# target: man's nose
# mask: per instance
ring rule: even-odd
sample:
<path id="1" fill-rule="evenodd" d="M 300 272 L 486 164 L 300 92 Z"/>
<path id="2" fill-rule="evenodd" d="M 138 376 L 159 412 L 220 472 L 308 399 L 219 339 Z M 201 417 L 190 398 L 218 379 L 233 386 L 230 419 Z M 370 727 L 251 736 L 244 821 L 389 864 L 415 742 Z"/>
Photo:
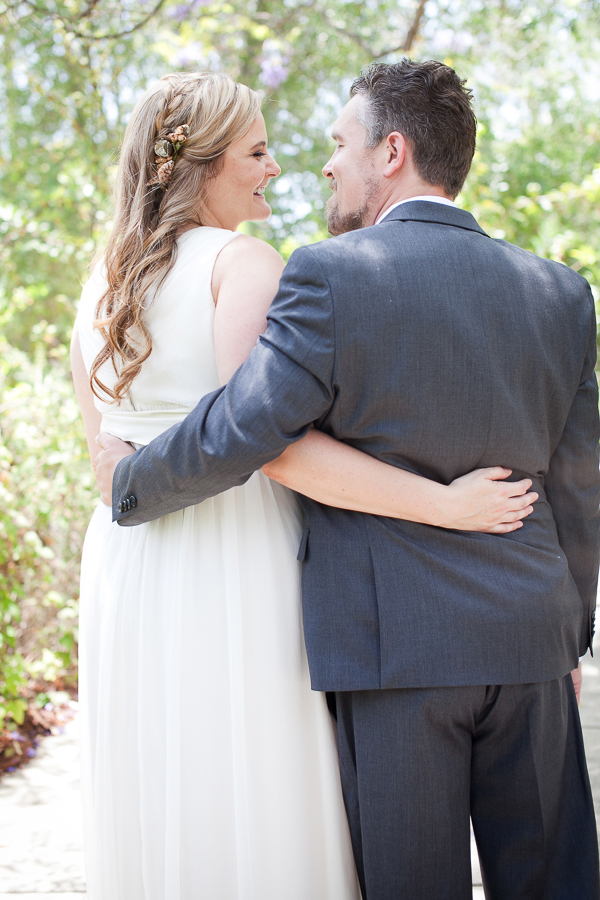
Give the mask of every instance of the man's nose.
<path id="1" fill-rule="evenodd" d="M 331 168 L 331 157 L 326 164 L 324 166 L 322 170 L 322 174 L 327 178 L 333 178 L 333 174 Z"/>

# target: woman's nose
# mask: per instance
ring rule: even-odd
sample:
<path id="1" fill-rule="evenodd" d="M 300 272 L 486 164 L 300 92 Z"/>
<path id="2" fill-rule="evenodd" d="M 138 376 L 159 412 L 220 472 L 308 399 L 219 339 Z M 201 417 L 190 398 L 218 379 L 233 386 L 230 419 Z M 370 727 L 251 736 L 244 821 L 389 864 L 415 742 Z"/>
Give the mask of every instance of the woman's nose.
<path id="1" fill-rule="evenodd" d="M 281 172 L 281 168 L 277 163 L 272 156 L 269 156 L 269 160 L 268 175 L 271 177 L 277 177 Z"/>

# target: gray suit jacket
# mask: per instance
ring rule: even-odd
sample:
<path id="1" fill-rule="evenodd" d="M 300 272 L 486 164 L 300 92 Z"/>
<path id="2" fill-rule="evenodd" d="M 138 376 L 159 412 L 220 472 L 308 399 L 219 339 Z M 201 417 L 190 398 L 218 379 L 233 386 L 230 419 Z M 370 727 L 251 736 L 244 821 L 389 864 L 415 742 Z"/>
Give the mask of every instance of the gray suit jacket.
<path id="1" fill-rule="evenodd" d="M 299 556 L 303 561 L 303 605 L 306 641 L 314 689 L 333 690 L 535 682 L 563 676 L 591 643 L 599 556 L 599 433 L 594 308 L 589 284 L 568 268 L 487 236 L 468 212 L 423 200 L 396 207 L 380 224 L 298 250 L 291 257 L 270 312 L 268 330 L 226 387 L 204 398 L 186 420 L 119 464 L 114 479 L 114 516 L 121 525 L 135 525 L 198 502 L 248 479 L 251 473 L 303 435 L 311 423 L 340 440 L 389 463 L 445 483 L 474 468 L 500 464 L 514 469 L 514 479 L 529 475 L 541 497 L 523 528 L 505 536 L 459 532 L 327 507 L 302 497 L 306 525 Z"/>

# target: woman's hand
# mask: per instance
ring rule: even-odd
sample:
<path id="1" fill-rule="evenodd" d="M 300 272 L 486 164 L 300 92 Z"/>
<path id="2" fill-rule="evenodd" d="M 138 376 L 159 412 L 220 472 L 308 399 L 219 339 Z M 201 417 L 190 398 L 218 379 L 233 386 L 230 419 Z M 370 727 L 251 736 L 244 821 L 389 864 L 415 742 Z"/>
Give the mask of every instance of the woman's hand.
<path id="1" fill-rule="evenodd" d="M 578 667 L 571 672 L 576 697 L 578 707 L 580 703 L 580 699 L 582 684 L 582 665 L 580 660 Z"/>
<path id="2" fill-rule="evenodd" d="M 441 527 L 451 529 L 501 534 L 512 532 L 523 526 L 522 520 L 533 511 L 533 504 L 540 495 L 535 492 L 527 493 L 532 485 L 532 480 L 527 478 L 516 482 L 503 482 L 512 471 L 498 466 L 476 470 L 455 480 L 445 488 L 446 497 L 441 507 L 442 520 L 436 523 Z"/>

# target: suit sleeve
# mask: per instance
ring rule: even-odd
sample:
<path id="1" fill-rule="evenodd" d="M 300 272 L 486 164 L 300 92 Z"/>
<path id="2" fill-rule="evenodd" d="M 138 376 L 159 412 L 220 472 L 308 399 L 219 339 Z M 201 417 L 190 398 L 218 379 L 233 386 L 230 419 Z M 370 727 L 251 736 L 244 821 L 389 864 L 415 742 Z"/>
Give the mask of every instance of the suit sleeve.
<path id="1" fill-rule="evenodd" d="M 113 519 L 121 525 L 136 525 L 200 502 L 233 486 L 243 484 L 255 470 L 282 453 L 285 447 L 304 436 L 311 423 L 323 415 L 333 403 L 334 333 L 333 307 L 329 284 L 315 258 L 314 248 L 300 248 L 291 257 L 268 315 L 268 326 L 245 362 L 232 377 L 227 386 L 205 396 L 183 422 L 174 426 L 118 465 L 113 480 Z"/>
<path id="2" fill-rule="evenodd" d="M 584 612 L 580 642 L 580 656 L 585 654 L 593 639 L 600 549 L 600 497 L 599 448 L 600 430 L 598 410 L 598 387 L 595 374 L 596 352 L 596 324 L 591 293 L 588 286 L 589 298 L 592 309 L 587 348 L 579 387 L 570 410 L 561 439 L 552 457 L 545 483 L 546 494 L 554 515 L 560 544 L 566 556 L 570 571 L 580 594 Z"/>

